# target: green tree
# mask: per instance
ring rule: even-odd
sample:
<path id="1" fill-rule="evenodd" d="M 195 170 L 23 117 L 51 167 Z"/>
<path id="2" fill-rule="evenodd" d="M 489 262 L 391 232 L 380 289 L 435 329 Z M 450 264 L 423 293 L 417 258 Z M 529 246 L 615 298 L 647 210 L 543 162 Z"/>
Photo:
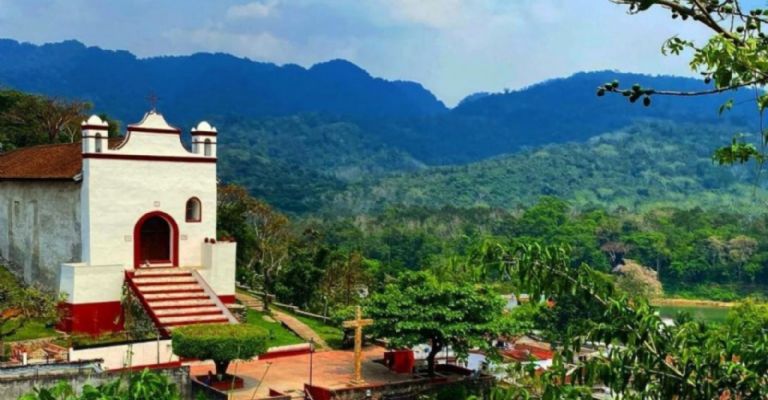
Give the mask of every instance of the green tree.
<path id="1" fill-rule="evenodd" d="M 221 377 L 225 375 L 230 362 L 234 360 L 248 360 L 255 356 L 266 352 L 268 332 L 257 326 L 245 324 L 203 324 L 185 326 L 174 330 L 172 337 L 173 353 L 181 357 L 194 358 L 204 360 L 213 360 L 216 367 L 216 374 Z"/>
<path id="2" fill-rule="evenodd" d="M 396 281 L 386 286 L 382 292 L 374 293 L 366 302 L 365 313 L 375 321 L 372 330 L 374 335 L 388 339 L 391 347 L 409 347 L 429 342 L 431 346 L 427 359 L 430 375 L 435 373 L 435 355 L 448 346 L 459 355 L 465 355 L 469 349 L 476 346 L 486 347 L 489 339 L 495 338 L 500 332 L 502 312 L 504 305 L 501 297 L 487 287 L 453 283 L 440 282 L 431 274 L 425 272 L 403 273 Z"/>
<path id="3" fill-rule="evenodd" d="M 15 124 L 38 130 L 47 136 L 47 143 L 58 143 L 62 135 L 67 136 L 70 142 L 74 140 L 74 136 L 80 131 L 80 122 L 84 120 L 86 112 L 93 108 L 90 103 L 85 102 L 57 99 L 40 96 L 27 95 L 18 97 L 16 101 L 2 113 L 2 117 Z"/>
<path id="4" fill-rule="evenodd" d="M 244 188 L 236 185 L 225 185 L 218 188 L 218 204 L 219 220 L 217 228 L 218 234 L 222 237 L 230 236 L 238 242 L 238 252 L 237 257 L 240 274 L 252 285 L 260 284 L 267 295 L 274 292 L 278 276 L 288 263 L 290 254 L 289 250 L 295 238 L 291 229 L 290 220 L 283 214 L 274 209 L 268 204 L 250 196 Z M 268 306 L 268 295 L 264 304 Z"/>

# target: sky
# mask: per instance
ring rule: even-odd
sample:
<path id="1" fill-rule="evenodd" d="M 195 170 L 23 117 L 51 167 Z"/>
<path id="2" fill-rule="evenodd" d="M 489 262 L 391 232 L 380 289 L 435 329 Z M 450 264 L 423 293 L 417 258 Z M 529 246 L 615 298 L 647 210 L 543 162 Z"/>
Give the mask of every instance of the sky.
<path id="1" fill-rule="evenodd" d="M 664 40 L 674 35 L 703 42 L 709 33 L 694 23 L 671 19 L 663 9 L 630 16 L 624 7 L 605 0 L 214 0 L 0 0 L 0 37 L 39 44 L 74 39 L 92 46 L 130 51 L 140 57 L 189 54 L 197 52 L 224 52 L 255 60 L 280 64 L 293 63 L 308 67 L 318 62 L 339 58 L 350 60 L 380 78 L 418 81 L 451 107 L 471 93 L 483 91 L 495 92 L 524 87 L 546 79 L 567 76 L 575 72 L 606 69 L 657 74 L 691 75 L 685 57 L 661 56 L 660 48 Z"/>

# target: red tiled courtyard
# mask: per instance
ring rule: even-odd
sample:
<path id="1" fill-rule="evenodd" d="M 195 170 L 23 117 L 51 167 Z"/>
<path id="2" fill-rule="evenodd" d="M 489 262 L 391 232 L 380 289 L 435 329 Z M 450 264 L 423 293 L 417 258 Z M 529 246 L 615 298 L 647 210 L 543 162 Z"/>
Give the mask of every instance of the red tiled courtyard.
<path id="1" fill-rule="evenodd" d="M 256 389 L 256 398 L 267 397 L 271 388 L 285 394 L 295 394 L 302 391 L 305 383 L 309 383 L 310 355 L 306 354 L 265 360 L 231 363 L 228 373 L 244 378 L 246 387 L 233 393 L 232 399 L 251 399 Z M 348 387 L 354 372 L 354 352 L 350 351 L 325 351 L 313 353 L 313 384 L 332 389 Z M 368 346 L 363 350 L 364 360 L 362 366 L 362 374 L 367 384 L 376 385 L 408 381 L 413 378 L 411 374 L 396 374 L 389 371 L 385 366 L 373 361 L 382 359 L 385 349 L 377 346 Z M 191 373 L 196 376 L 205 375 L 210 370 L 214 370 L 213 363 L 200 363 L 191 366 Z"/>

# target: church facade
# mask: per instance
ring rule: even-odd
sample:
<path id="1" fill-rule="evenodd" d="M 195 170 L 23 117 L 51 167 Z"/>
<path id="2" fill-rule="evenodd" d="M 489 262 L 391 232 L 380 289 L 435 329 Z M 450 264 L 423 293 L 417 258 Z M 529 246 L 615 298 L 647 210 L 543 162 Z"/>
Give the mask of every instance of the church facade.
<path id="1" fill-rule="evenodd" d="M 108 125 L 95 115 L 82 124 L 82 143 L 40 146 L 16 150 L 0 156 L 0 255 L 10 267 L 28 282 L 41 284 L 57 291 L 63 296 L 62 305 L 65 315 L 60 327 L 67 331 L 95 333 L 122 329 L 121 301 L 125 290 L 133 291 L 160 329 L 199 322 L 235 322 L 225 305 L 234 302 L 236 243 L 216 241 L 216 142 L 218 131 L 205 121 L 191 130 L 191 150 L 182 143 L 180 129 L 170 126 L 159 112 L 151 111 L 139 123 L 128 126 L 124 139 L 108 139 Z"/>

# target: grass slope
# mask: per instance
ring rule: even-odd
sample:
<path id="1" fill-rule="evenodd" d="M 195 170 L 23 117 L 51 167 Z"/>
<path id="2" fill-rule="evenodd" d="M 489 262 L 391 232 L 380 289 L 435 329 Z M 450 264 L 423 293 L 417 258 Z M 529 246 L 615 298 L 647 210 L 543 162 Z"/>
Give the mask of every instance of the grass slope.
<path id="1" fill-rule="evenodd" d="M 302 339 L 292 333 L 291 331 L 284 327 L 278 322 L 268 321 L 264 318 L 265 314 L 261 312 L 250 309 L 248 311 L 246 323 L 250 325 L 258 326 L 268 331 L 269 333 L 268 347 L 273 347 L 296 344 L 305 343 Z"/>

